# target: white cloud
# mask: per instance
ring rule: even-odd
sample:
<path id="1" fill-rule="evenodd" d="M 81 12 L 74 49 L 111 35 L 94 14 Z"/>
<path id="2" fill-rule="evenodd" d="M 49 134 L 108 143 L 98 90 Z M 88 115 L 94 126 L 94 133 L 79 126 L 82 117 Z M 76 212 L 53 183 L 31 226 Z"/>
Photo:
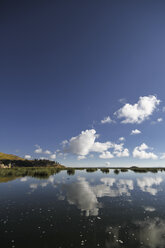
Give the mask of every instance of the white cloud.
<path id="1" fill-rule="evenodd" d="M 91 149 L 92 152 L 96 152 L 101 153 L 108 150 L 108 149 L 113 147 L 113 144 L 110 142 L 103 142 L 105 143 L 98 142 L 94 142 L 94 143 Z"/>
<path id="2" fill-rule="evenodd" d="M 93 129 L 89 129 L 91 130 L 82 131 L 78 136 L 74 137 L 72 137 L 69 141 L 68 146 L 66 149 L 66 151 L 68 151 L 79 156 L 85 156 L 92 152 L 102 153 L 106 151 L 111 147 L 112 147 L 112 143 L 110 142 L 105 142 L 103 143 L 99 142 L 95 142 L 96 138 L 98 138 L 98 135 L 97 135 L 95 130 Z"/>
<path id="3" fill-rule="evenodd" d="M 31 155 L 25 155 L 25 157 L 24 155 L 25 159 L 31 159 L 32 158 Z"/>
<path id="4" fill-rule="evenodd" d="M 55 158 L 56 160 L 56 154 L 52 154 L 51 156 L 50 154 L 50 159 L 54 160 Z"/>
<path id="5" fill-rule="evenodd" d="M 46 151 L 45 149 L 44 154 L 50 155 L 51 153 L 51 151 L 47 150 Z"/>
<path id="6" fill-rule="evenodd" d="M 74 154 L 78 155 L 85 156 L 89 153 L 93 146 L 96 138 L 97 138 L 96 131 L 93 129 L 89 130 L 83 131 L 78 136 L 74 137 L 72 137 L 69 141 L 68 145 L 67 150 L 68 151 Z"/>
<path id="7" fill-rule="evenodd" d="M 114 154 L 118 157 L 129 157 L 129 150 L 128 149 L 123 147 L 125 145 L 122 143 L 120 144 L 114 144 L 114 150 L 113 154 Z"/>
<path id="8" fill-rule="evenodd" d="M 117 118 L 121 118 L 125 119 L 120 123 L 141 123 L 145 120 L 149 118 L 149 116 L 151 116 L 154 111 L 159 103 L 160 103 L 160 99 L 159 101 L 156 96 L 152 95 L 150 95 L 148 96 L 140 97 L 138 102 L 132 105 L 133 104 L 126 103 L 124 106 L 114 113 L 117 117 Z"/>
<path id="9" fill-rule="evenodd" d="M 89 154 L 94 152 L 99 153 L 100 153 L 99 158 L 105 159 L 112 158 L 115 156 L 108 150 L 110 149 L 114 149 L 114 154 L 118 157 L 128 157 L 129 155 L 129 150 L 123 147 L 124 144 L 116 144 L 109 141 L 105 142 L 97 142 L 95 141 L 99 136 L 94 129 L 90 129 L 90 130 L 83 131 L 77 136 L 71 138 L 68 143 L 64 150 L 64 152 L 68 152 L 74 154 L 78 156 L 78 160 L 83 159 Z"/>
<path id="10" fill-rule="evenodd" d="M 140 130 L 136 129 L 131 131 L 131 135 L 140 134 L 142 132 Z"/>
<path id="11" fill-rule="evenodd" d="M 109 159 L 114 157 L 112 153 L 108 151 L 106 151 L 99 155 L 100 158 L 105 159 Z"/>
<path id="12" fill-rule="evenodd" d="M 62 146 L 64 147 L 69 143 L 67 142 L 69 141 L 65 140 L 61 142 Z"/>
<path id="13" fill-rule="evenodd" d="M 121 151 L 114 151 L 114 154 L 118 157 L 129 157 L 129 150 L 126 148 Z"/>
<path id="14" fill-rule="evenodd" d="M 45 157 L 41 157 L 38 159 L 43 160 L 47 160 L 47 158 Z"/>
<path id="15" fill-rule="evenodd" d="M 123 104 L 125 104 L 127 100 L 125 99 L 127 98 L 123 98 L 119 99 L 119 102 Z"/>
<path id="16" fill-rule="evenodd" d="M 120 137 L 119 140 L 120 141 L 125 141 L 125 138 L 124 137 Z"/>
<path id="17" fill-rule="evenodd" d="M 111 123 L 115 121 L 111 119 L 110 116 L 105 117 L 102 121 L 101 119 L 101 124 L 110 123 Z"/>
<path id="18" fill-rule="evenodd" d="M 150 148 L 144 143 L 142 144 L 141 145 L 134 148 L 133 152 L 133 156 L 134 158 L 145 159 L 156 159 L 158 158 L 157 155 L 151 152 L 147 152 L 146 150 Z"/>
<path id="19" fill-rule="evenodd" d="M 165 159 L 165 153 L 162 153 L 162 157 L 161 155 L 160 159 Z"/>
<path id="20" fill-rule="evenodd" d="M 80 155 L 76 158 L 79 160 L 87 159 L 86 158 L 86 157 L 82 155 Z"/>
<path id="21" fill-rule="evenodd" d="M 42 149 L 39 145 L 35 145 L 37 149 L 33 152 L 39 154 L 43 153 L 43 150 Z"/>
<path id="22" fill-rule="evenodd" d="M 111 163 L 109 162 L 105 162 L 105 165 L 109 167 Z"/>
<path id="23" fill-rule="evenodd" d="M 158 122 L 162 122 L 164 120 L 162 118 L 158 118 L 157 121 Z"/>

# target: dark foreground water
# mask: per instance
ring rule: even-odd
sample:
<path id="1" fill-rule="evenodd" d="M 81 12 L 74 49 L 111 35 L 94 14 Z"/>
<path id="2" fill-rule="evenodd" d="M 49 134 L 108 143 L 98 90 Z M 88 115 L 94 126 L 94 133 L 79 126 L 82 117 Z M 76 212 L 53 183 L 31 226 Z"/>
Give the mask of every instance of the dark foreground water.
<path id="1" fill-rule="evenodd" d="M 139 173 L 129 172 L 121 173 L 117 175 L 112 171 L 107 175 L 99 171 L 92 173 L 88 173 L 84 171 L 76 171 L 75 175 L 68 175 L 65 170 L 58 174 L 51 176 L 47 179 L 36 179 L 28 177 L 19 178 L 4 183 L 0 183 L 0 247 L 4 248 L 8 247 L 31 248 L 67 248 L 72 247 L 76 248 L 83 247 L 97 248 L 95 247 L 116 248 L 165 248 L 165 172 L 151 173 Z"/>

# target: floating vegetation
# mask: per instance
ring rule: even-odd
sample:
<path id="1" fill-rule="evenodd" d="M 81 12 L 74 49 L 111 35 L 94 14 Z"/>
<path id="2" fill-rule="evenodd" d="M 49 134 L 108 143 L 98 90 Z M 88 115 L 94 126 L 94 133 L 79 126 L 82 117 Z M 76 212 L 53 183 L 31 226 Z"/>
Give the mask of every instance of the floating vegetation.
<path id="1" fill-rule="evenodd" d="M 110 170 L 107 168 L 101 168 L 100 171 L 104 173 L 108 174 Z"/>
<path id="2" fill-rule="evenodd" d="M 121 170 L 120 168 L 121 172 L 128 172 L 128 169 L 126 168 L 121 168 Z"/>
<path id="3" fill-rule="evenodd" d="M 67 169 L 67 174 L 70 175 L 74 175 L 75 173 L 75 169 L 73 168 L 69 168 L 71 169 Z"/>
<path id="4" fill-rule="evenodd" d="M 159 171 L 164 171 L 165 169 L 163 168 L 146 168 L 142 167 L 144 168 L 136 167 L 132 167 L 129 169 L 135 172 L 141 173 L 145 173 L 149 172 L 156 173 Z"/>
<path id="5" fill-rule="evenodd" d="M 119 174 L 120 172 L 120 170 L 119 169 L 115 169 L 114 172 L 115 174 Z"/>
<path id="6" fill-rule="evenodd" d="M 94 172 L 98 170 L 97 168 L 88 168 L 87 167 L 86 172 Z"/>

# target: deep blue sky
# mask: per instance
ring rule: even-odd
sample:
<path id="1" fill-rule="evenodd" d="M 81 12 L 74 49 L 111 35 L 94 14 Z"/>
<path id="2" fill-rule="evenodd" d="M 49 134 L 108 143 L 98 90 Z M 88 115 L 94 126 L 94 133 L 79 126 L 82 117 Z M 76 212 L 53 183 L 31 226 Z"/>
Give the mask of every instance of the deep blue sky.
<path id="1" fill-rule="evenodd" d="M 112 163 L 124 163 L 135 161 L 132 157 L 132 150 L 143 143 L 154 148 L 154 152 L 159 156 L 165 152 L 164 142 L 165 138 L 165 121 L 157 122 L 157 118 L 164 118 L 165 114 L 162 109 L 165 104 L 165 13 L 165 1 L 145 0 L 132 1 L 112 0 L 62 1 L 2 1 L 0 11 L 0 27 L 1 35 L 0 58 L 0 100 L 1 112 L 0 135 L 0 151 L 25 156 L 26 154 L 36 157 L 40 155 L 34 153 L 34 145 L 38 144 L 42 149 L 53 152 L 57 149 L 62 149 L 60 143 L 65 140 L 78 135 L 84 130 L 94 128 L 100 136 L 97 140 L 101 142 L 111 141 L 117 143 L 120 136 L 126 137 L 125 146 L 130 150 L 130 158 L 98 159 L 98 153 L 94 154 L 94 158 L 78 161 L 76 156 L 68 155 L 66 160 L 56 154 L 59 161 L 70 165 L 74 164 L 95 163 L 105 164 L 108 160 Z M 100 124 L 101 120 L 108 116 L 114 118 L 113 113 L 124 105 L 118 100 L 124 98 L 130 105 L 138 102 L 140 96 L 148 96 L 155 95 L 161 102 L 149 119 L 139 124 L 121 124 L 118 118 L 115 123 Z M 140 129 L 143 134 L 129 135 L 132 129 Z M 163 160 L 157 160 L 156 163 L 163 163 Z M 149 161 L 136 160 L 141 163 Z"/>

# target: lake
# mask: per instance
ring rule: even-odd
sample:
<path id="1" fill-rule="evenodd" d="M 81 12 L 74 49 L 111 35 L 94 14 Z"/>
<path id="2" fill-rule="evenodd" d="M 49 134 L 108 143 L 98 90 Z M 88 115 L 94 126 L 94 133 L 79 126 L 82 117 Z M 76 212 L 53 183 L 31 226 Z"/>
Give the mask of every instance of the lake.
<path id="1" fill-rule="evenodd" d="M 92 173 L 88 173 L 84 170 L 76 170 L 75 175 L 68 175 L 66 171 L 62 171 L 45 179 L 29 177 L 21 177 L 0 182 L 0 242 L 2 248 L 38 248 L 36 247 L 45 248 L 51 247 L 58 248 L 74 248 L 85 247 L 94 248 L 98 247 L 111 248 L 165 248 L 165 172 L 151 173 L 136 173 L 132 171 L 122 172 L 115 174 L 113 170 L 106 174 L 99 170 Z"/>

